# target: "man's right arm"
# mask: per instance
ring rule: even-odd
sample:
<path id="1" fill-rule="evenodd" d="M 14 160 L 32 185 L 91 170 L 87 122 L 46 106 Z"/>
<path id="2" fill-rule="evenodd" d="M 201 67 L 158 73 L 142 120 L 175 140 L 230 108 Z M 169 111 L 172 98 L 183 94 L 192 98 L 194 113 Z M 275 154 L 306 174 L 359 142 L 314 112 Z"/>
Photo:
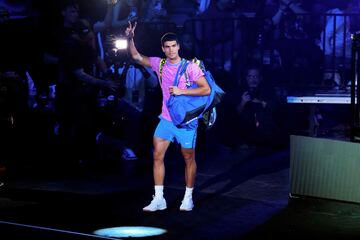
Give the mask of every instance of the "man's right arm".
<path id="1" fill-rule="evenodd" d="M 138 63 L 142 65 L 147 67 L 151 67 L 150 61 L 149 57 L 142 55 L 138 52 L 135 46 L 134 40 L 135 39 L 131 38 L 129 40 L 129 49 L 132 59 L 134 60 Z"/>

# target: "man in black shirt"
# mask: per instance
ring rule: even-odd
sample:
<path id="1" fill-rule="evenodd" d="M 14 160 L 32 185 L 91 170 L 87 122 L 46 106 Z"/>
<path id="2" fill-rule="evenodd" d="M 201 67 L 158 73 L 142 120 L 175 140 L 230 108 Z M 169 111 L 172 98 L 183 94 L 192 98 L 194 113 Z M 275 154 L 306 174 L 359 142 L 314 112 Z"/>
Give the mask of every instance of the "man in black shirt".
<path id="1" fill-rule="evenodd" d="M 63 33 L 59 62 L 60 69 L 59 80 L 56 96 L 56 111 L 58 115 L 59 126 L 59 133 L 68 149 L 73 153 L 73 163 L 93 163 L 95 159 L 96 154 L 95 150 L 97 126 L 97 97 L 100 89 L 115 91 L 117 90 L 118 84 L 114 82 L 98 78 L 94 73 L 94 69 L 107 70 L 97 53 L 96 48 L 96 38 L 93 30 L 89 22 L 83 19 L 78 19 L 76 4 L 63 9 L 64 23 Z"/>
<path id="2" fill-rule="evenodd" d="M 247 68 L 244 87 L 240 88 L 235 88 L 231 91 L 229 93 L 226 99 L 227 111 L 227 116 L 232 116 L 225 120 L 225 126 L 232 126 L 230 132 L 225 130 L 225 136 L 224 140 L 226 144 L 236 148 L 240 146 L 253 145 L 265 145 L 271 143 L 273 134 L 275 130 L 275 126 L 273 117 L 273 113 L 276 101 L 275 100 L 275 96 L 272 89 L 264 86 L 261 71 L 258 66 L 251 66 Z"/>

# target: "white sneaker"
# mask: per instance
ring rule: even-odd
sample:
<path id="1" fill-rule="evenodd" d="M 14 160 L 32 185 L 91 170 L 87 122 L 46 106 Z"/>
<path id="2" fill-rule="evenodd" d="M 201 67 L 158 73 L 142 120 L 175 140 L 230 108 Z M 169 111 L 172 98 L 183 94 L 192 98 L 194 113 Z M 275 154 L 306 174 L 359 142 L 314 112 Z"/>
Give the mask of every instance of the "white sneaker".
<path id="1" fill-rule="evenodd" d="M 143 211 L 152 212 L 159 210 L 163 210 L 167 208 L 166 200 L 162 197 L 163 198 L 155 198 L 153 195 L 153 199 L 149 205 L 143 208 Z"/>
<path id="2" fill-rule="evenodd" d="M 182 200 L 182 204 L 180 206 L 180 211 L 191 211 L 194 207 L 193 201 L 192 198 L 185 198 Z"/>

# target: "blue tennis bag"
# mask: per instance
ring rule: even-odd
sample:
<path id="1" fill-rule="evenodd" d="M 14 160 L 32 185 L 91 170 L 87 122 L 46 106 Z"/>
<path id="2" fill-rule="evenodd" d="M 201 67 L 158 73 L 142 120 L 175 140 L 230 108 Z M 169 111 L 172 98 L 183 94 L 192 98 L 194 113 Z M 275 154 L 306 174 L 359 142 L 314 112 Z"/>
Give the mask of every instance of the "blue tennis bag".
<path id="1" fill-rule="evenodd" d="M 208 83 L 211 89 L 210 95 L 200 96 L 178 95 L 171 95 L 167 102 L 167 106 L 172 120 L 175 126 L 179 128 L 195 129 L 198 125 L 198 119 L 203 119 L 206 126 L 208 129 L 213 125 L 216 119 L 216 110 L 215 106 L 220 103 L 225 93 L 216 83 L 210 72 L 205 69 L 203 62 L 195 58 L 192 61 L 197 64 L 201 68 L 205 75 L 204 76 Z M 192 62 L 185 60 L 183 60 L 178 71 L 174 81 L 174 86 L 178 86 L 179 80 L 183 73 L 186 79 L 188 78 L 186 71 L 187 66 Z M 187 87 L 190 88 L 196 88 L 198 87 L 195 83 Z M 160 64 L 164 64 L 166 62 L 162 61 Z M 160 67 L 160 75 L 161 73 L 162 67 Z"/>

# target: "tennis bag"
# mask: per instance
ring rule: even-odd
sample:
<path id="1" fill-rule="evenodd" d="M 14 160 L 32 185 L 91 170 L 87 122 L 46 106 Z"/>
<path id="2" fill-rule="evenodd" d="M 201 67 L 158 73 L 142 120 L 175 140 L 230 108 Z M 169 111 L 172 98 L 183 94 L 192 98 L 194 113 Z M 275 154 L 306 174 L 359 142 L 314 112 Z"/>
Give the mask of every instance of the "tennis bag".
<path id="1" fill-rule="evenodd" d="M 179 80 L 184 73 L 187 81 L 188 77 L 186 70 L 187 66 L 192 62 L 198 65 L 205 75 L 204 76 L 208 83 L 211 89 L 210 95 L 201 96 L 177 95 L 171 95 L 167 102 L 167 106 L 172 120 L 175 126 L 179 128 L 184 128 L 193 129 L 198 126 L 198 119 L 202 119 L 207 129 L 208 128 L 212 127 L 215 122 L 216 118 L 216 110 L 215 106 L 220 103 L 225 93 L 216 83 L 210 72 L 205 69 L 203 62 L 195 58 L 192 61 L 182 60 L 174 81 L 174 86 L 178 86 Z M 160 75 L 161 77 L 163 67 L 165 63 L 165 59 L 160 60 Z M 187 85 L 188 88 L 195 88 L 199 87 L 195 84 Z"/>

